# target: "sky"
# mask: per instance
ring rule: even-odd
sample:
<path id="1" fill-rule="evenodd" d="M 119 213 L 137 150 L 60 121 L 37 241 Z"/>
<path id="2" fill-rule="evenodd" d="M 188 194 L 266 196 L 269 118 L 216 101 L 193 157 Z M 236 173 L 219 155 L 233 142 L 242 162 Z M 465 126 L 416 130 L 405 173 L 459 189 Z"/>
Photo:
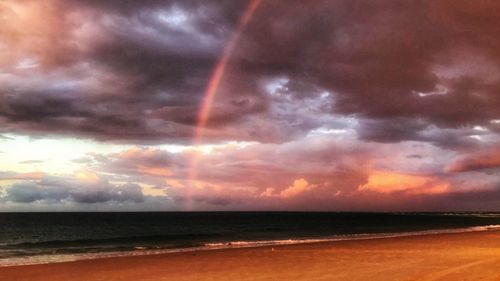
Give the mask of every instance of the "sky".
<path id="1" fill-rule="evenodd" d="M 435 1 L 295 0 L 180 0 L 176 1 L 4 0 L 0 2 L 0 211 L 198 211 L 229 210 L 351 211 L 500 211 L 500 3 L 496 1 L 439 0 Z"/>

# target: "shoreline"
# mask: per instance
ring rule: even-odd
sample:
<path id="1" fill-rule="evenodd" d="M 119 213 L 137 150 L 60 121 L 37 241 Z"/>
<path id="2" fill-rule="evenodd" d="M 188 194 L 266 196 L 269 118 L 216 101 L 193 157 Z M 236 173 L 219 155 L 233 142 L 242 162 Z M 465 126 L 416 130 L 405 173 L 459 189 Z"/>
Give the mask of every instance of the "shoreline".
<path id="1" fill-rule="evenodd" d="M 255 241 L 233 241 L 227 242 L 207 243 L 203 246 L 196 247 L 182 248 L 149 249 L 145 250 L 139 249 L 131 251 L 104 252 L 94 253 L 60 254 L 22 257 L 11 259 L 0 260 L 0 268 L 53 264 L 94 260 L 133 257 L 168 255 L 179 253 L 194 253 L 206 251 L 257 248 L 315 244 L 322 243 L 331 243 L 349 241 L 372 240 L 419 236 L 447 234 L 455 234 L 475 232 L 479 232 L 500 231 L 500 225 L 487 225 L 483 226 L 475 226 L 463 228 L 456 228 L 425 230 L 406 232 L 376 233 L 354 234 L 335 235 L 328 237 L 306 238 L 273 240 Z"/>
<path id="2" fill-rule="evenodd" d="M 480 280 L 495 281 L 500 280 L 500 230 L 460 233 L 450 233 L 377 239 L 355 240 L 247 248 L 222 249 L 211 251 L 185 252 L 157 255 L 119 257 L 46 264 L 4 267 L 0 268 L 0 280 L 34 281 L 43 280 L 121 280 L 125 281 L 180 280 L 343 280 L 420 280 L 424 281 L 441 280 Z"/>

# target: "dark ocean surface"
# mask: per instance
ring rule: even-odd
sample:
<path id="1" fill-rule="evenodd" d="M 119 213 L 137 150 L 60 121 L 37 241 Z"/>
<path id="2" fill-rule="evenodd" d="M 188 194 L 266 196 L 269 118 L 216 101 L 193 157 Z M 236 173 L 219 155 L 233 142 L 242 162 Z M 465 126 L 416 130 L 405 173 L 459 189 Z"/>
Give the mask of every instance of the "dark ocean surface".
<path id="1" fill-rule="evenodd" d="M 319 213 L 281 212 L 173 212 L 171 213 L 0 213 L 0 266 L 54 262 L 112 256 L 150 254 L 191 250 L 202 250 L 219 248 L 285 244 L 352 239 L 369 239 L 374 237 L 408 235 L 428 233 L 473 231 L 498 228 L 500 224 L 500 213 Z"/>

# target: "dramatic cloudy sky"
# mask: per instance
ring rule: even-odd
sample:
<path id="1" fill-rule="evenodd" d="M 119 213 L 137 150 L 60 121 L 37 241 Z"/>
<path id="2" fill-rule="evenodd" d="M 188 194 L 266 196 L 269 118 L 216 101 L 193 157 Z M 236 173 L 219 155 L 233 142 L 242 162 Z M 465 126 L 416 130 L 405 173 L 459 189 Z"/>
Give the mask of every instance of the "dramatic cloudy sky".
<path id="1" fill-rule="evenodd" d="M 1 0 L 0 5 L 0 211 L 147 210 L 325 210 L 348 211 L 427 210 L 500 210 L 500 1 L 451 1 L 253 0 L 104 1 L 90 0 Z"/>

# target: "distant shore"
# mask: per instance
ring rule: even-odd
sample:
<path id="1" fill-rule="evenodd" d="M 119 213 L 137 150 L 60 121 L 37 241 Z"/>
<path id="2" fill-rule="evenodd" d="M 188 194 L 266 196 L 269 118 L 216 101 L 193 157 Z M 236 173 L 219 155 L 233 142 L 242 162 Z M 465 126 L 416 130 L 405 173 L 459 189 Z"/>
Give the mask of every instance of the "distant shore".
<path id="1" fill-rule="evenodd" d="M 500 280 L 500 230 L 475 232 L 435 234 L 378 239 L 358 240 L 247 248 L 175 253 L 166 254 L 108 258 L 49 264 L 18 266 L 0 268 L 0 280 L 49 280 L 53 281 L 66 280 L 238 280 L 373 280 Z"/>

